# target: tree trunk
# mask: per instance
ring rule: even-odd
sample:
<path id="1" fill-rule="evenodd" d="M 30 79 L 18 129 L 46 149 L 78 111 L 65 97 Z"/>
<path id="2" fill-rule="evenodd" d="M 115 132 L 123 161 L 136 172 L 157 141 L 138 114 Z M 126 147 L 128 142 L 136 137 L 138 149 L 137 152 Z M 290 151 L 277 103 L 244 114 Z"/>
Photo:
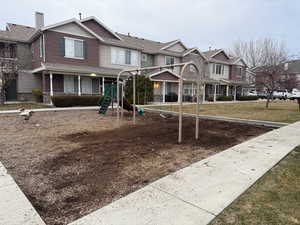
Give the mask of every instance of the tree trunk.
<path id="1" fill-rule="evenodd" d="M 268 110 L 270 101 L 272 98 L 272 92 L 270 93 L 268 93 L 267 98 L 266 107 Z"/>

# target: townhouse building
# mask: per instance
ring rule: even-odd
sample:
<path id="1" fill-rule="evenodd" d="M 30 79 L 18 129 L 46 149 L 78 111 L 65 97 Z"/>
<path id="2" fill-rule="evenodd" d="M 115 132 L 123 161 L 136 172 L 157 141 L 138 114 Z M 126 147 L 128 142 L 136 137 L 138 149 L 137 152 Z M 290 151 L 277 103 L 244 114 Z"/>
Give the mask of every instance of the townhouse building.
<path id="1" fill-rule="evenodd" d="M 159 42 L 136 37 L 131 35 L 114 32 L 95 17 L 90 17 L 79 20 L 75 18 L 50 25 L 45 26 L 43 13 L 36 12 L 35 17 L 35 27 L 30 27 L 14 24 L 7 24 L 6 30 L 0 32 L 0 46 L 12 45 L 16 53 L 13 57 L 17 58 L 21 65 L 16 79 L 9 88 L 7 100 L 15 100 L 24 101 L 33 100 L 32 89 L 42 89 L 44 102 L 50 102 L 51 96 L 58 95 L 109 95 L 120 71 L 124 69 L 132 69 L 143 67 L 169 65 L 182 62 L 193 61 L 201 72 L 201 79 L 205 87 L 203 91 L 203 100 L 217 100 L 218 96 L 236 96 L 242 93 L 242 89 L 247 86 L 246 73 L 247 66 L 242 59 L 229 56 L 225 51 L 221 49 L 202 52 L 197 48 L 189 48 L 180 40 L 175 40 L 168 42 Z M 145 75 L 153 82 L 154 92 L 154 102 L 160 102 L 177 101 L 179 76 L 179 68 L 154 70 Z M 188 101 L 193 101 L 196 91 L 194 83 L 198 75 L 192 66 L 183 75 L 184 81 L 183 100 Z"/>

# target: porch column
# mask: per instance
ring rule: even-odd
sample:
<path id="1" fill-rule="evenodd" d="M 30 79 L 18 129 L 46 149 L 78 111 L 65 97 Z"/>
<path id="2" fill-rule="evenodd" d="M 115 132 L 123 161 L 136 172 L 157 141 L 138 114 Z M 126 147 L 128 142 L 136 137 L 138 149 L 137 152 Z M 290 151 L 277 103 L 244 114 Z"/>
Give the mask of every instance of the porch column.
<path id="1" fill-rule="evenodd" d="M 226 88 L 226 96 L 229 96 L 229 85 L 227 85 Z"/>
<path id="2" fill-rule="evenodd" d="M 179 81 L 178 83 L 178 103 L 180 103 L 180 97 L 179 96 L 181 95 L 181 91 Z"/>
<path id="3" fill-rule="evenodd" d="M 105 91 L 105 84 L 104 86 L 105 82 L 105 77 L 102 77 L 102 94 L 104 97 Z"/>
<path id="4" fill-rule="evenodd" d="M 203 87 L 203 96 L 201 97 L 203 97 L 202 101 L 205 102 L 206 98 L 205 100 L 206 90 L 205 91 L 206 87 L 206 84 L 204 84 Z M 196 93 L 199 94 L 201 93 Z"/>
<path id="5" fill-rule="evenodd" d="M 234 86 L 234 101 L 236 101 L 236 97 L 237 91 L 236 90 L 236 86 Z"/>
<path id="6" fill-rule="evenodd" d="M 52 96 L 54 95 L 53 92 L 53 75 L 51 71 L 49 75 L 50 81 L 50 104 L 54 104 L 52 102 Z"/>
<path id="7" fill-rule="evenodd" d="M 216 102 L 217 88 L 217 84 L 215 84 L 214 87 L 214 102 Z"/>
<path id="8" fill-rule="evenodd" d="M 192 91 L 192 97 L 194 97 L 194 83 L 192 83 L 192 89 L 191 87 Z"/>
<path id="9" fill-rule="evenodd" d="M 53 75 L 51 71 L 50 73 L 50 95 L 52 98 L 53 94 Z"/>
<path id="10" fill-rule="evenodd" d="M 81 96 L 81 77 L 82 76 L 78 75 L 78 95 Z"/>
<path id="11" fill-rule="evenodd" d="M 167 82 L 163 81 L 163 88 L 162 86 L 163 90 L 162 94 L 163 96 L 163 103 L 165 103 L 166 87 L 166 83 Z"/>

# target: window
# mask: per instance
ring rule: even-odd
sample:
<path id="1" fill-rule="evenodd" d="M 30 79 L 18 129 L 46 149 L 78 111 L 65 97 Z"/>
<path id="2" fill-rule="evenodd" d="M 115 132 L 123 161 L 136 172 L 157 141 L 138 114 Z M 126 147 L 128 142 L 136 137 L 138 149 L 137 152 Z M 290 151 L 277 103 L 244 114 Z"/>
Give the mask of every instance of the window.
<path id="1" fill-rule="evenodd" d="M 39 49 L 40 57 L 43 57 L 44 53 L 43 40 L 43 36 L 40 37 L 39 45 Z"/>
<path id="2" fill-rule="evenodd" d="M 125 65 L 138 66 L 138 52 L 133 50 L 120 48 L 112 47 L 111 50 L 111 63 L 114 64 L 121 65 Z"/>
<path id="3" fill-rule="evenodd" d="M 147 62 L 148 59 L 147 54 L 142 54 L 142 60 L 143 62 Z"/>
<path id="4" fill-rule="evenodd" d="M 219 75 L 224 74 L 224 65 L 220 64 L 214 64 L 213 70 L 215 74 L 221 74 Z"/>
<path id="5" fill-rule="evenodd" d="M 237 67 L 237 76 L 241 77 L 242 75 L 242 67 Z"/>
<path id="6" fill-rule="evenodd" d="M 64 77 L 64 93 L 69 94 L 76 94 L 78 91 L 78 77 L 74 76 L 70 76 L 66 75 Z"/>
<path id="7" fill-rule="evenodd" d="M 129 50 L 125 50 L 125 64 L 130 65 L 131 65 L 131 51 Z"/>
<path id="8" fill-rule="evenodd" d="M 175 63 L 175 58 L 172 56 L 166 56 L 165 59 L 165 63 L 166 65 L 170 65 Z"/>
<path id="9" fill-rule="evenodd" d="M 84 59 L 84 42 L 83 40 L 79 40 L 70 38 L 65 38 L 65 57 L 71 58 Z"/>
<path id="10" fill-rule="evenodd" d="M 192 65 L 189 66 L 189 71 L 193 73 L 196 73 L 196 70 L 194 66 Z"/>

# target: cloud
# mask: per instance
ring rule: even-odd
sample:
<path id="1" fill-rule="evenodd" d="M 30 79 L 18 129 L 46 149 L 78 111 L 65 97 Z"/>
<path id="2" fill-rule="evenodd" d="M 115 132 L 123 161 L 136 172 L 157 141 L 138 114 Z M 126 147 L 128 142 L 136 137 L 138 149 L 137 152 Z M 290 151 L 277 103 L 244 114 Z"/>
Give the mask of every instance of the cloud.
<path id="1" fill-rule="evenodd" d="M 296 0 L 253 0 L 249 1 L 233 0 L 134 0 L 66 0 L 52 1 L 30 0 L 13 0 L 6 2 L 6 6 L 0 8 L 0 20 L 2 27 L 6 22 L 10 22 L 34 26 L 34 20 L 33 15 L 35 11 L 41 11 L 45 13 L 45 18 L 46 24 L 54 23 L 74 17 L 78 17 L 80 11 L 84 17 L 94 15 L 114 30 L 119 32 L 126 33 L 160 41 L 168 41 L 177 39 L 181 39 L 190 47 L 196 46 L 204 50 L 210 46 L 214 48 L 229 48 L 232 43 L 236 40 L 246 40 L 260 38 L 266 36 L 285 41 L 290 50 L 296 52 L 300 51 L 300 47 L 298 47 L 298 42 L 300 35 L 298 29 L 300 21 L 299 11 L 300 3 Z"/>

